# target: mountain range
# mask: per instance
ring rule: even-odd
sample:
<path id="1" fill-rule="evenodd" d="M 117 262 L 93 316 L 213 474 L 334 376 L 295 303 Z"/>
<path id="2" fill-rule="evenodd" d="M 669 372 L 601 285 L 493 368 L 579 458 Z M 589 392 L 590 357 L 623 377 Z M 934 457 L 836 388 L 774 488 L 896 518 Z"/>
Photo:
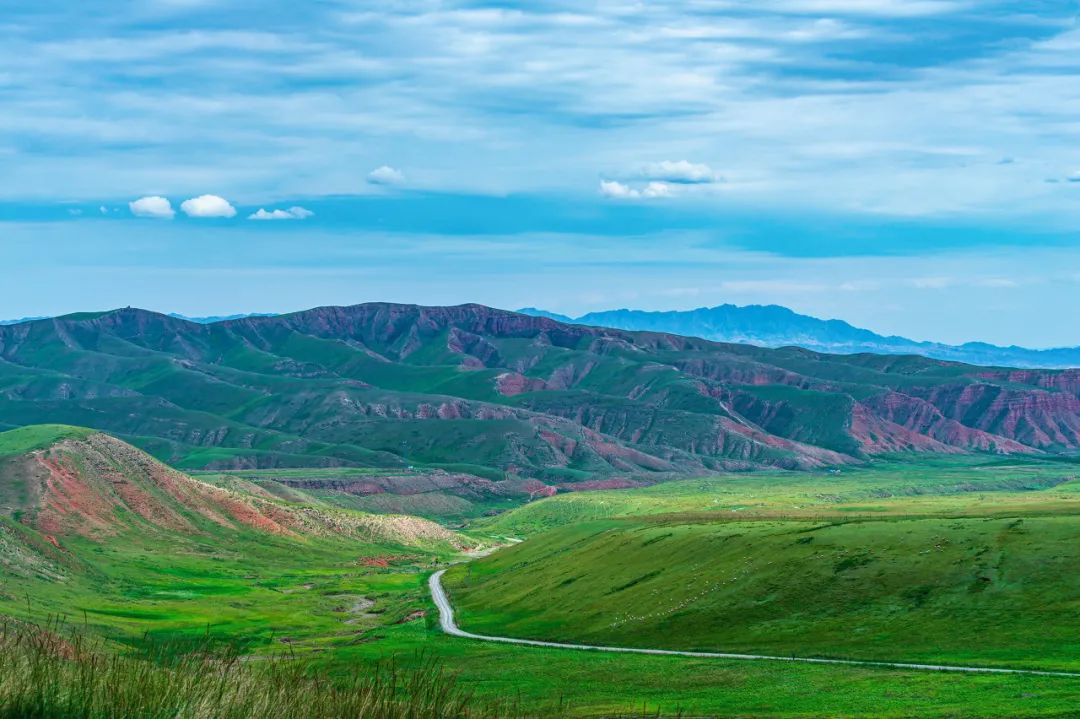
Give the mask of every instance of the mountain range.
<path id="1" fill-rule="evenodd" d="M 1031 349 L 1015 346 L 1003 347 L 981 342 L 971 342 L 958 345 L 913 340 L 898 336 L 884 336 L 837 319 L 825 320 L 800 314 L 778 305 L 758 305 L 740 306 L 725 304 L 715 307 L 681 311 L 650 311 L 623 309 L 593 312 L 574 318 L 531 307 L 520 309 L 519 313 L 546 317 L 560 322 L 638 331 L 666 332 L 724 342 L 746 343 L 766 347 L 796 346 L 821 352 L 849 354 L 855 353 L 910 354 L 973 364 L 1033 368 L 1057 368 L 1080 367 L 1080 347 Z"/>
<path id="2" fill-rule="evenodd" d="M 799 348 L 772 349 L 652 332 L 635 332 L 571 324 L 475 305 L 440 307 L 374 303 L 200 324 L 134 308 L 72 315 L 0 327 L 0 429 L 57 421 L 107 431 L 180 468 L 364 467 L 439 472 L 446 482 L 493 494 L 626 485 L 640 479 L 766 467 L 808 469 L 860 462 L 873 455 L 896 452 L 1064 453 L 1080 448 L 1080 372 L 983 368 L 913 356 L 821 354 Z"/>

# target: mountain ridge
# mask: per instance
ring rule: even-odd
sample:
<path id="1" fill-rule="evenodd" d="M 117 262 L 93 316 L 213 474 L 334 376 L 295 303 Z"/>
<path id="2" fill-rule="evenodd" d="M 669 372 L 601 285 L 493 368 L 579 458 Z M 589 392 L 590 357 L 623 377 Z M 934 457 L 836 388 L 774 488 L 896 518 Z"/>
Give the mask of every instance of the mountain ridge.
<path id="1" fill-rule="evenodd" d="M 899 335 L 882 335 L 838 319 L 822 319 L 799 313 L 780 305 L 724 305 L 667 311 L 620 309 L 597 311 L 574 317 L 530 306 L 517 309 L 517 313 L 546 318 L 566 324 L 594 325 L 634 331 L 659 331 L 702 338 L 720 342 L 746 343 L 767 347 L 797 346 L 820 352 L 848 354 L 865 352 L 895 354 L 911 354 L 971 364 L 1041 369 L 1063 369 L 1080 367 L 1080 346 L 1037 349 L 1013 345 L 1004 346 L 980 341 L 971 341 L 959 344 L 910 339 Z M 211 324 L 255 317 L 275 317 L 293 313 L 242 313 L 196 317 L 170 311 L 167 316 L 200 324 Z M 702 315 L 745 314 L 738 322 L 745 327 L 737 332 L 717 326 L 715 317 L 699 321 Z M 0 327 L 54 318 L 44 315 L 0 321 Z M 761 331 L 761 327 L 782 321 L 795 328 L 772 333 Z"/>
<path id="2" fill-rule="evenodd" d="M 92 426 L 131 441 L 162 459 L 192 469 L 308 466 L 443 469 L 475 491 L 541 493 L 681 475 L 771 467 L 809 469 L 861 462 L 874 455 L 899 451 L 1029 453 L 1072 451 L 1080 447 L 1080 372 L 983 367 L 903 355 L 828 355 L 797 348 L 770 349 L 656 332 L 634 332 L 569 324 L 472 304 L 449 307 L 372 303 L 347 307 L 324 307 L 273 317 L 252 317 L 203 325 L 138 309 L 80 314 L 0 328 L 0 425 L 14 426 L 53 421 Z"/>

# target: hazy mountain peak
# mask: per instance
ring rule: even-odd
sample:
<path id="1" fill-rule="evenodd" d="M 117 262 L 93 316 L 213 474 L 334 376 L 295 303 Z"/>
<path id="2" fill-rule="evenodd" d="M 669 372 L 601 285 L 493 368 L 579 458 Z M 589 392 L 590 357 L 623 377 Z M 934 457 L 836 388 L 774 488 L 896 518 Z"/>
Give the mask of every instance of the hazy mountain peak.
<path id="1" fill-rule="evenodd" d="M 623 308 L 589 313 L 576 318 L 570 318 L 535 308 L 523 308 L 520 313 L 551 318 L 563 322 L 628 330 L 664 332 L 724 342 L 751 344 L 766 347 L 796 346 L 820 352 L 846 354 L 868 353 L 891 354 L 911 354 L 973 364 L 1041 368 L 1080 367 L 1080 347 L 1037 350 L 1014 346 L 1002 347 L 983 342 L 970 342 L 958 345 L 913 340 L 899 336 L 885 336 L 838 319 L 823 319 L 801 314 L 780 305 L 721 305 L 680 311 L 649 311 Z"/>

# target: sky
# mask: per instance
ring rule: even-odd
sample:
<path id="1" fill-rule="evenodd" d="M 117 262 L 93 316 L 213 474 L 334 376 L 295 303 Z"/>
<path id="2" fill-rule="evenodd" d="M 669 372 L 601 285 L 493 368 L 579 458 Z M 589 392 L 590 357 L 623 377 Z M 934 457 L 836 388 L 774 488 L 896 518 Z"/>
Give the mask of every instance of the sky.
<path id="1" fill-rule="evenodd" d="M 1070 318 L 1080 292 L 1080 4 L 1058 0 L 686 0 L 682 2 L 528 2 L 215 0 L 61 1 L 5 7 L 0 33 L 0 319 L 130 306 L 195 315 L 282 311 L 369 301 L 539 307 L 571 315 L 610 308 L 683 309 L 720 304 L 778 304 L 886 333 L 946 342 L 981 341 L 1039 347 L 1080 345 L 1080 329 Z"/>

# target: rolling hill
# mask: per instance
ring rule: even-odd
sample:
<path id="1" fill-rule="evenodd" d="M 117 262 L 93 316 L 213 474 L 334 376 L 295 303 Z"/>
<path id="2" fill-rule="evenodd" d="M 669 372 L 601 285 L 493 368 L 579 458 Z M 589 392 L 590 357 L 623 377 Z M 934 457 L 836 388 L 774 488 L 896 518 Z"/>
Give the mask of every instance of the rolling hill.
<path id="1" fill-rule="evenodd" d="M 288 632 L 293 649 L 334 635 L 352 637 L 415 612 L 418 590 L 376 601 L 372 587 L 381 580 L 370 573 L 397 574 L 408 584 L 436 558 L 451 556 L 476 544 L 428 520 L 407 516 L 377 515 L 281 499 L 250 483 L 210 484 L 168 467 L 132 446 L 93 429 L 43 424 L 0 433 L 0 616 L 35 621 L 80 615 L 80 622 L 96 633 L 128 643 L 148 631 L 168 640 L 200 641 L 212 623 L 246 645 L 272 648 L 275 633 Z"/>
<path id="2" fill-rule="evenodd" d="M 906 499 L 879 500 L 881 516 L 846 517 L 826 506 L 823 516 L 743 518 L 741 512 L 713 507 L 704 512 L 577 522 L 547 531 L 471 564 L 450 569 L 446 582 L 464 629 L 480 634 L 597 645 L 907 661 L 1076 669 L 1080 554 L 1073 539 L 1077 528 L 1075 488 L 1070 502 L 1058 492 L 1055 514 L 1030 503 L 1028 515 L 998 514 L 993 507 L 980 517 L 977 504 L 968 503 L 969 517 L 903 515 Z M 724 493 L 722 481 L 698 494 L 701 507 Z"/>
<path id="3" fill-rule="evenodd" d="M 716 341 L 746 343 L 767 347 L 795 346 L 826 353 L 857 353 L 912 354 L 945 360 L 984 365 L 999 365 L 1030 368 L 1063 368 L 1080 366 L 1080 347 L 1033 349 L 1015 346 L 1004 347 L 982 342 L 970 342 L 959 345 L 913 340 L 895 335 L 884 336 L 837 319 L 825 320 L 797 313 L 785 307 L 774 305 L 756 305 L 740 306 L 725 304 L 714 307 L 680 311 L 650 311 L 623 309 L 593 312 L 574 318 L 535 308 L 525 308 L 518 311 L 567 323 L 617 328 L 625 330 L 663 332 L 704 338 Z"/>
<path id="4" fill-rule="evenodd" d="M 83 314 L 0 327 L 0 427 L 55 422 L 92 427 L 129 441 L 170 464 L 189 469 L 367 467 L 375 473 L 370 492 L 387 492 L 395 483 L 377 479 L 407 471 L 429 479 L 440 471 L 447 491 L 536 497 L 563 488 L 612 488 L 679 475 L 768 467 L 807 469 L 861 462 L 871 455 L 898 452 L 1067 453 L 1080 447 L 1080 372 L 983 368 L 910 356 L 820 354 L 797 348 L 767 349 L 651 332 L 634 332 L 576 325 L 473 305 L 450 307 L 368 304 L 317 309 L 274 317 L 250 317 L 204 325 L 136 309 Z"/>

